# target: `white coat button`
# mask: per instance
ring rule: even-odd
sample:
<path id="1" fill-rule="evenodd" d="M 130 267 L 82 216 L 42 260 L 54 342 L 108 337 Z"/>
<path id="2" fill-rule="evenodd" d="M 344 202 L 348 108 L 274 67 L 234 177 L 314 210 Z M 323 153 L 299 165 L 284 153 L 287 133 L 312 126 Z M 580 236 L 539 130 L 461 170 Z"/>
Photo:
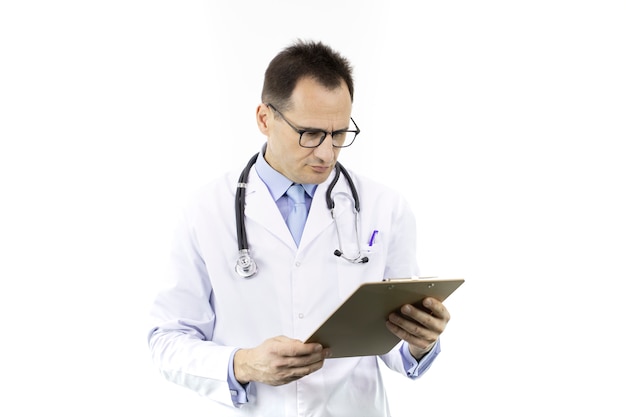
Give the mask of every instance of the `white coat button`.
<path id="1" fill-rule="evenodd" d="M 295 264 L 296 267 L 300 267 L 301 266 L 301 262 L 300 261 L 296 261 Z"/>
<path id="2" fill-rule="evenodd" d="M 304 314 L 301 313 L 297 316 L 301 319 L 304 318 Z"/>

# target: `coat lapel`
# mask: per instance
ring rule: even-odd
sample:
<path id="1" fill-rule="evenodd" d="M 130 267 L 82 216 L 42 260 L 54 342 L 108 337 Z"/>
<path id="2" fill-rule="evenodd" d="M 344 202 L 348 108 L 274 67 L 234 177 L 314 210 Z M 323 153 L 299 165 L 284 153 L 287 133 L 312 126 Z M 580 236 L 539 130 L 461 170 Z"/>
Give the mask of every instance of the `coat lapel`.
<path id="1" fill-rule="evenodd" d="M 287 226 L 279 211 L 277 206 L 266 186 L 259 177 L 255 169 L 251 169 L 248 184 L 246 190 L 246 198 L 245 215 L 249 221 L 253 221 L 262 227 L 289 246 L 296 248 L 295 243 Z"/>
<path id="2" fill-rule="evenodd" d="M 324 231 L 329 227 L 334 227 L 331 212 L 328 208 L 326 200 L 326 194 L 329 186 L 334 176 L 333 172 L 326 181 L 317 187 L 311 206 L 300 244 L 300 249 L 304 248 L 313 241 Z M 347 192 L 351 196 L 350 190 L 344 179 L 341 176 L 332 191 L 332 196 L 339 194 L 343 195 Z M 334 214 L 337 219 L 350 208 L 350 205 L 345 203 L 342 199 L 336 199 L 336 203 L 334 209 Z"/>

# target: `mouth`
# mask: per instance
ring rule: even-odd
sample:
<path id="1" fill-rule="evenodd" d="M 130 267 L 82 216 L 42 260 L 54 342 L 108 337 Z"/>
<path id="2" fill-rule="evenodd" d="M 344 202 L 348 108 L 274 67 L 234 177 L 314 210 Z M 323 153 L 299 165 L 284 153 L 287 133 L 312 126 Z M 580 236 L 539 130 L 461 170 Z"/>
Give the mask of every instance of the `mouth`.
<path id="1" fill-rule="evenodd" d="M 320 174 L 325 173 L 332 169 L 332 166 L 319 166 L 314 165 L 310 166 L 313 171 Z"/>

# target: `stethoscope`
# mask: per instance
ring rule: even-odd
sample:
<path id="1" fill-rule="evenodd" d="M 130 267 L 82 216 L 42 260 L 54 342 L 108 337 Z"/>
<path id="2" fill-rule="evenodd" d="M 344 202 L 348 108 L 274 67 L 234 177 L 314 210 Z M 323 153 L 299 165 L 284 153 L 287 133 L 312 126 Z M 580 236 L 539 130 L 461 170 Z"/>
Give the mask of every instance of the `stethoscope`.
<path id="1" fill-rule="evenodd" d="M 328 188 L 326 195 L 327 206 L 330 212 L 336 227 L 339 246 L 334 252 L 335 256 L 340 257 L 352 263 L 366 263 L 369 261 L 368 257 L 362 255 L 361 251 L 359 231 L 358 223 L 359 219 L 360 205 L 357 190 L 350 176 L 345 168 L 338 162 L 336 162 L 335 171 L 335 175 Z M 343 253 L 343 248 L 336 218 L 334 212 L 335 204 L 333 199 L 331 193 L 341 174 L 344 176 L 350 188 L 354 202 L 356 236 L 358 243 L 358 251 L 357 256 L 352 258 L 347 256 Z M 242 278 L 249 278 L 256 274 L 257 270 L 256 262 L 250 256 L 246 233 L 244 216 L 245 204 L 245 190 L 247 186 L 248 178 L 252 167 L 255 163 L 259 154 L 258 152 L 251 158 L 241 174 L 238 181 L 235 200 L 235 208 L 238 246 L 239 252 L 239 256 L 236 263 L 235 270 Z"/>

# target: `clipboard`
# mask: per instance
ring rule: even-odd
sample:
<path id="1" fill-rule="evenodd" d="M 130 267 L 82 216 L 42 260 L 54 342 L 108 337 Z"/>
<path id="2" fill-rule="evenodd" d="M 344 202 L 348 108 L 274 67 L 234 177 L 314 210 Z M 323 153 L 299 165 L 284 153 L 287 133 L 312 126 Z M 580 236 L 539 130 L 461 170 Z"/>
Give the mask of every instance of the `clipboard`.
<path id="1" fill-rule="evenodd" d="M 317 342 L 331 349 L 332 353 L 331 359 L 345 357 L 379 355 L 387 353 L 401 340 L 388 330 L 385 324 L 390 313 L 397 311 L 405 304 L 409 304 L 421 307 L 421 302 L 425 297 L 430 296 L 443 301 L 459 287 L 465 280 L 461 278 L 446 279 L 442 278 L 406 278 L 364 283 L 359 286 L 325 321 L 322 325 L 309 336 L 305 343 Z"/>

